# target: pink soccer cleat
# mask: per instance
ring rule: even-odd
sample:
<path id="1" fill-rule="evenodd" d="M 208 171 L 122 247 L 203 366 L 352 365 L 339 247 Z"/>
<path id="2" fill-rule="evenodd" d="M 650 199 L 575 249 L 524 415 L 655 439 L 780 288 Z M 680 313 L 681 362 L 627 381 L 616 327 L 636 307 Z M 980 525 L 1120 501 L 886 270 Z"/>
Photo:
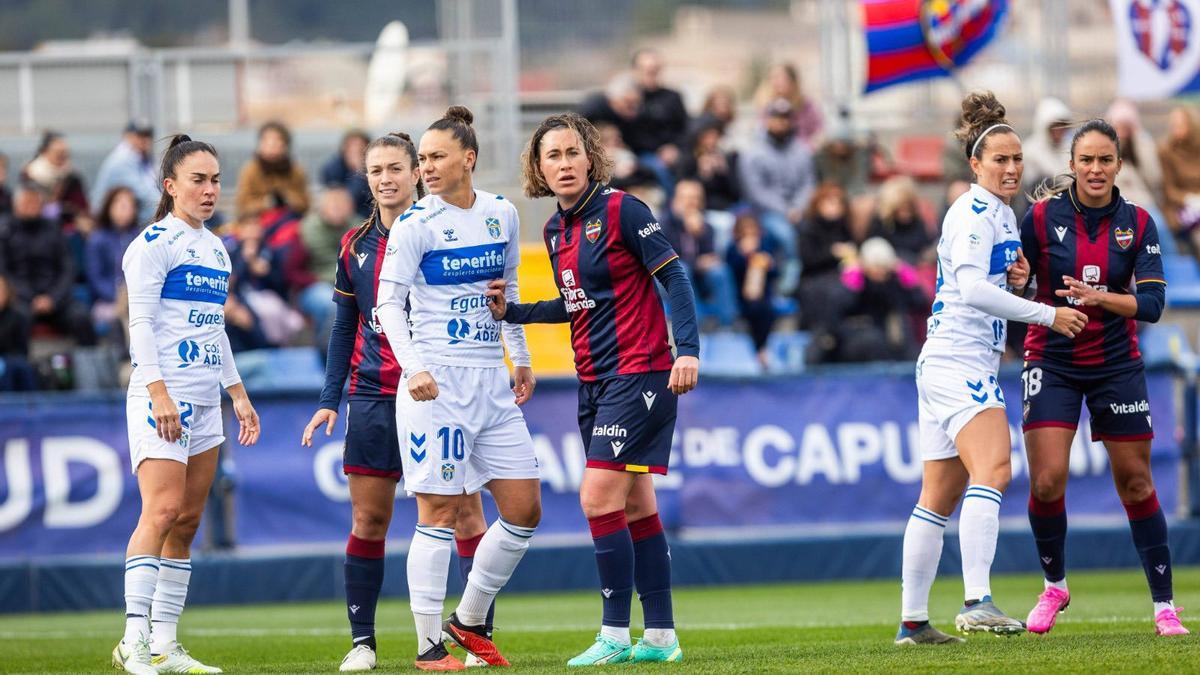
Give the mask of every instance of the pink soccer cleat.
<path id="1" fill-rule="evenodd" d="M 1032 633 L 1044 634 L 1049 632 L 1056 622 L 1057 614 L 1065 610 L 1070 602 L 1069 592 L 1050 585 L 1040 596 L 1037 603 L 1029 614 L 1026 622 L 1027 630 Z"/>
<path id="2" fill-rule="evenodd" d="M 1155 619 L 1156 634 L 1162 636 L 1169 636 L 1186 635 L 1190 633 L 1181 623 L 1178 613 L 1183 611 L 1183 608 L 1168 608 L 1162 610 L 1156 614 Z"/>

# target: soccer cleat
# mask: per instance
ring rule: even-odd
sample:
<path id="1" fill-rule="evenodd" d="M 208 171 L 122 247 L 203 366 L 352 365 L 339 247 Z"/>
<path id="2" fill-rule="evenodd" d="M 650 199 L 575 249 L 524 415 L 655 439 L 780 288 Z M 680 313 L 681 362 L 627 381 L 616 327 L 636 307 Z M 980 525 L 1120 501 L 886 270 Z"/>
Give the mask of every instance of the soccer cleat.
<path id="1" fill-rule="evenodd" d="M 509 666 L 510 664 L 499 651 L 496 646 L 487 636 L 487 632 L 485 626 L 465 626 L 459 620 L 453 612 L 443 624 L 443 633 L 449 636 L 451 640 L 466 651 L 492 666 Z"/>
<path id="2" fill-rule="evenodd" d="M 1156 614 L 1155 619 L 1156 634 L 1160 636 L 1174 636 L 1191 634 L 1182 624 L 1177 614 L 1183 611 L 1182 607 L 1179 608 L 1166 608 Z"/>
<path id="3" fill-rule="evenodd" d="M 631 660 L 633 649 L 631 645 L 618 642 L 602 634 L 597 634 L 595 643 L 585 651 L 566 662 L 568 666 L 589 666 L 625 663 Z"/>
<path id="4" fill-rule="evenodd" d="M 905 622 L 901 622 L 895 640 L 895 645 L 927 645 L 954 644 L 966 642 L 963 638 L 943 633 L 926 621 L 914 628 L 906 627 Z"/>
<path id="5" fill-rule="evenodd" d="M 431 671 L 460 671 L 465 669 L 464 663 L 448 653 L 443 643 L 438 642 L 425 652 L 419 655 L 414 663 L 417 669 Z"/>
<path id="6" fill-rule="evenodd" d="M 988 632 L 998 635 L 1010 636 L 1025 632 L 1025 625 L 1019 620 L 1009 617 L 993 603 L 990 596 L 986 596 L 981 600 L 963 608 L 956 617 L 955 621 L 956 629 L 963 633 L 976 632 Z"/>
<path id="7" fill-rule="evenodd" d="M 112 651 L 112 667 L 137 675 L 156 675 L 157 671 L 151 663 L 150 647 L 147 639 L 140 639 L 131 646 L 126 645 L 122 639 Z"/>
<path id="8" fill-rule="evenodd" d="M 177 641 L 171 651 L 152 658 L 151 662 L 157 673 L 175 673 L 198 674 L 219 673 L 223 672 L 220 668 L 209 666 L 200 662 L 191 656 Z"/>
<path id="9" fill-rule="evenodd" d="M 672 645 L 661 647 L 650 644 L 640 638 L 632 648 L 629 661 L 633 663 L 640 662 L 681 662 L 684 658 L 677 639 Z"/>
<path id="10" fill-rule="evenodd" d="M 468 653 L 463 660 L 464 665 L 468 668 L 483 667 L 487 667 L 488 663 L 473 654 Z"/>
<path id="11" fill-rule="evenodd" d="M 375 651 L 365 644 L 360 644 L 352 648 L 343 659 L 339 668 L 339 672 L 346 672 L 365 671 L 375 669 L 377 661 L 377 657 Z"/>
<path id="12" fill-rule="evenodd" d="M 1053 586 L 1049 586 L 1040 595 L 1036 605 L 1029 613 L 1026 624 L 1029 632 L 1041 634 L 1047 633 L 1054 627 L 1058 613 L 1064 612 L 1070 603 L 1070 596 L 1068 591 Z"/>

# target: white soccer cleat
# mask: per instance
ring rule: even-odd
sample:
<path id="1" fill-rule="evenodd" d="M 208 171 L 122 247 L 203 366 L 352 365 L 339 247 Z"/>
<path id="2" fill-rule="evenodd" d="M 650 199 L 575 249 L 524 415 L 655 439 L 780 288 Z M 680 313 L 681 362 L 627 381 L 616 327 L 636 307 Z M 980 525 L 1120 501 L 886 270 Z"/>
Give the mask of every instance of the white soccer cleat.
<path id="1" fill-rule="evenodd" d="M 177 641 L 169 652 L 152 658 L 151 662 L 157 673 L 174 673 L 197 674 L 222 673 L 222 669 L 201 663 L 190 655 Z"/>
<path id="2" fill-rule="evenodd" d="M 156 675 L 157 671 L 151 663 L 150 649 L 148 640 L 141 639 L 131 646 L 126 645 L 123 640 L 117 644 L 112 653 L 112 664 L 115 668 L 137 675 Z"/>
<path id="3" fill-rule="evenodd" d="M 489 665 L 487 662 L 471 653 L 468 653 L 463 662 L 466 668 L 480 667 L 486 667 Z"/>
<path id="4" fill-rule="evenodd" d="M 361 644 L 355 646 L 344 658 L 339 668 L 339 672 L 351 672 L 372 670 L 376 668 L 377 657 L 375 651 L 366 645 Z"/>

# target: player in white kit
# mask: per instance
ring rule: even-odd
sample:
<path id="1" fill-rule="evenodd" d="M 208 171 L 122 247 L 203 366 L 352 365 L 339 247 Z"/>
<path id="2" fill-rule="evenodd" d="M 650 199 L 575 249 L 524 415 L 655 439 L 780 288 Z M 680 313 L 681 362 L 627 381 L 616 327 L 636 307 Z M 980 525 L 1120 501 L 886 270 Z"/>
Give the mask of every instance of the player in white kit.
<path id="1" fill-rule="evenodd" d="M 1087 316 L 1066 307 L 1056 309 L 1023 298 L 1031 271 L 1020 250 L 1019 230 L 1009 202 L 1021 187 L 1022 159 L 1020 139 L 1005 119 L 1005 109 L 990 92 L 969 94 L 963 101 L 961 121 L 957 132 L 977 181 L 957 199 L 946 215 L 938 248 L 937 291 L 928 324 L 928 336 L 916 366 L 923 478 L 921 496 L 910 517 L 904 539 L 902 616 L 896 644 L 944 644 L 962 641 L 937 630 L 928 621 L 928 596 L 940 559 L 944 529 L 951 513 L 962 498 L 959 530 L 966 601 L 955 622 L 962 632 L 982 631 L 1010 635 L 1024 631 L 1023 623 L 1002 613 L 991 600 L 990 570 L 996 547 L 1001 499 L 1011 477 L 1011 440 L 997 375 L 1008 320 L 1042 324 L 1071 337 L 1083 329 Z"/>
<path id="2" fill-rule="evenodd" d="M 213 212 L 220 191 L 218 159 L 213 147 L 180 134 L 171 141 L 162 161 L 163 194 L 154 220 L 126 250 L 122 264 L 128 289 L 130 350 L 133 369 L 128 392 L 127 422 L 132 468 L 137 477 L 142 501 L 141 516 L 128 544 L 125 576 L 126 634 L 112 652 L 113 665 L 132 673 L 221 673 L 189 656 L 176 639 L 177 625 L 186 597 L 191 572 L 190 549 L 217 466 L 219 446 L 224 442 L 219 388 L 227 389 L 240 424 L 239 441 L 244 445 L 253 445 L 260 435 L 258 418 L 236 370 L 223 324 L 230 266 L 223 243 L 203 226 Z"/>
<path id="3" fill-rule="evenodd" d="M 464 665 L 445 651 L 443 630 L 455 643 L 490 665 L 508 665 L 483 629 L 487 609 L 524 554 L 540 518 L 540 481 L 533 444 L 518 406 L 530 398 L 535 385 L 522 327 L 493 321 L 485 296 L 489 280 L 503 276 L 508 282 L 512 300 L 516 302 L 516 271 L 519 261 L 519 225 L 515 207 L 502 197 L 473 188 L 471 177 L 478 151 L 470 110 L 454 105 L 424 133 L 419 146 L 421 177 L 430 193 L 402 215 L 393 228 L 378 284 L 378 316 L 403 372 L 404 390 L 397 395 L 397 421 L 406 491 L 418 498 L 418 522 L 407 559 L 408 584 L 418 637 L 417 668 L 429 670 L 459 669 Z M 464 494 L 472 494 L 487 486 L 501 515 L 480 541 L 462 600 L 454 613 L 443 624 L 442 613 L 456 515 Z M 515 367 L 512 388 L 504 361 L 504 344 Z"/>

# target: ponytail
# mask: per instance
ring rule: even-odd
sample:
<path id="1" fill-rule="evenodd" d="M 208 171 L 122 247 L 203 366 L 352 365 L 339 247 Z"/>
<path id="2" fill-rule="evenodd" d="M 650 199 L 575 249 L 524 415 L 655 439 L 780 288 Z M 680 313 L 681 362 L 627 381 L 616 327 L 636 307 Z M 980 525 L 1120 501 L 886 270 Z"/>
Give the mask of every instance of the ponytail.
<path id="1" fill-rule="evenodd" d="M 379 147 L 385 147 L 401 149 L 409 156 L 410 165 L 414 171 L 418 171 L 418 153 L 410 135 L 403 132 L 391 132 L 370 142 L 364 150 L 364 158 L 372 150 Z M 367 232 L 380 215 L 380 211 L 377 201 L 372 198 L 372 213 L 358 226 L 342 248 L 339 254 L 344 256 L 346 252 L 354 249 L 355 245 Z M 417 198 L 414 202 L 424 197 L 426 193 L 423 181 L 419 179 L 415 187 Z"/>
<path id="2" fill-rule="evenodd" d="M 215 158 L 219 155 L 213 146 L 205 142 L 192 140 L 187 134 L 177 134 L 171 138 L 169 145 L 164 153 L 160 169 L 160 174 L 163 179 L 169 178 L 176 179 L 176 170 L 179 164 L 187 157 L 197 152 L 207 152 Z M 152 222 L 157 222 L 173 211 L 174 204 L 173 197 L 163 188 Z"/>

